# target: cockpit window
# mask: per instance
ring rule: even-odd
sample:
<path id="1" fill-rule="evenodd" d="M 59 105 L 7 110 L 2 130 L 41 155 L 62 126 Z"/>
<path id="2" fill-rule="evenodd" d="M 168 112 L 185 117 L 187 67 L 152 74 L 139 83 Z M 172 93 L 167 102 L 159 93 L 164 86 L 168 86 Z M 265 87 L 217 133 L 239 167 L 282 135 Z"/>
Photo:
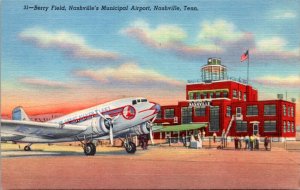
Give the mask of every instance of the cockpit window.
<path id="1" fill-rule="evenodd" d="M 141 102 L 141 99 L 138 99 L 137 101 L 138 103 Z"/>
<path id="2" fill-rule="evenodd" d="M 142 102 L 147 102 L 147 99 L 141 99 Z"/>
<path id="3" fill-rule="evenodd" d="M 138 103 L 136 102 L 138 101 L 134 100 L 132 101 L 132 105 L 134 105 Z"/>

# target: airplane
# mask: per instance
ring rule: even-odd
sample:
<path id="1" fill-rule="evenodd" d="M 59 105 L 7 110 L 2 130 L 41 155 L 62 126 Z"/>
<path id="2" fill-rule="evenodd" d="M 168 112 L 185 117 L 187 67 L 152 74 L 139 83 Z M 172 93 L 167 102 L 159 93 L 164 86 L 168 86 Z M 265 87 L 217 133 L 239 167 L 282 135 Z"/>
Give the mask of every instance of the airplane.
<path id="1" fill-rule="evenodd" d="M 70 142 L 77 141 L 81 142 L 85 155 L 95 155 L 96 151 L 96 146 L 94 142 L 97 140 L 110 140 L 110 143 L 113 144 L 113 139 L 118 138 L 122 141 L 127 152 L 132 154 L 136 152 L 136 144 L 132 141 L 130 137 L 150 133 L 150 139 L 153 143 L 152 127 L 157 114 L 160 110 L 160 105 L 153 102 L 149 102 L 146 98 L 139 97 L 135 98 L 125 98 L 116 100 L 78 111 L 66 115 L 46 122 L 41 122 L 31 121 L 22 107 L 16 107 L 12 113 L 12 120 L 1 119 L 1 141 L 9 141 L 26 143 L 30 143 L 24 147 L 25 152 L 31 150 L 31 145 L 35 143 L 49 143 Z"/>

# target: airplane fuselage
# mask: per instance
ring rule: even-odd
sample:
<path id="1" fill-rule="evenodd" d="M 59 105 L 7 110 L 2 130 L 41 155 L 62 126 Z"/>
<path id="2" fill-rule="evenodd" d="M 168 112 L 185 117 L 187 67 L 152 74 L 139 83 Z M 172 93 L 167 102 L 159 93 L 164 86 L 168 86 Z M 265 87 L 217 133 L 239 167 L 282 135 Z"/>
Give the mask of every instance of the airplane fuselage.
<path id="1" fill-rule="evenodd" d="M 42 143 L 67 142 L 77 140 L 83 140 L 87 138 L 91 138 L 108 139 L 109 129 L 106 124 L 106 121 L 99 115 L 101 114 L 110 119 L 113 120 L 113 133 L 115 137 L 123 137 L 131 134 L 136 135 L 149 133 L 146 127 L 148 121 L 154 118 L 160 109 L 159 105 L 148 101 L 144 98 L 124 98 L 82 110 L 74 112 L 70 114 L 48 121 L 49 125 L 53 124 L 57 124 L 56 128 L 49 131 L 45 129 L 30 129 L 24 125 L 20 124 L 15 130 L 18 130 L 18 139 L 14 140 L 17 142 Z M 88 126 L 85 130 L 75 136 L 71 133 L 67 134 L 62 133 L 60 129 L 62 129 L 67 125 L 72 127 L 81 126 Z M 35 124 L 39 122 L 27 121 Z M 21 139 L 22 134 L 27 134 L 22 138 Z"/>

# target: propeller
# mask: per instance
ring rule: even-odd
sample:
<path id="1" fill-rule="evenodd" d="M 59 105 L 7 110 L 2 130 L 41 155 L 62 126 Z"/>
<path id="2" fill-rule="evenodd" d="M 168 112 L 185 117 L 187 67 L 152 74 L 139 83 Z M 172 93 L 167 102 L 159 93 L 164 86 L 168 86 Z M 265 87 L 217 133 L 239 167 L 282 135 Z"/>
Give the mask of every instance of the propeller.
<path id="1" fill-rule="evenodd" d="M 112 119 L 110 118 L 105 117 L 102 113 L 101 115 L 101 112 L 98 110 L 97 112 L 100 117 L 101 117 L 108 122 L 109 128 L 109 137 L 111 145 L 113 145 L 113 125 L 115 121 L 119 118 L 120 114 L 113 118 Z"/>
<path id="2" fill-rule="evenodd" d="M 156 118 L 156 115 L 149 123 L 149 128 L 150 136 L 151 144 L 154 145 L 153 134 L 153 132 L 152 127 L 154 122 Z"/>

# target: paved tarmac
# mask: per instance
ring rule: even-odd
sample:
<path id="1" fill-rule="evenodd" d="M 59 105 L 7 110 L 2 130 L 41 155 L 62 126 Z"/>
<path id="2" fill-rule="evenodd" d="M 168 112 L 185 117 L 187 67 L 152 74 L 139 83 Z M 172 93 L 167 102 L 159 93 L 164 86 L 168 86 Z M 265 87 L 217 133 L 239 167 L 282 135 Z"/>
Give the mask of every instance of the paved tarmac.
<path id="1" fill-rule="evenodd" d="M 271 151 L 244 151 L 208 149 L 199 150 L 180 147 L 151 147 L 147 150 L 139 150 L 133 155 L 128 154 L 121 148 L 108 148 L 97 147 L 97 154 L 94 156 L 86 156 L 76 148 L 72 147 L 73 152 L 65 152 L 61 150 L 55 151 L 55 145 L 50 151 L 36 150 L 29 153 L 22 151 L 6 150 L 1 154 L 5 157 L 1 159 L 2 169 L 2 188 L 5 189 L 300 189 L 300 151 L 289 152 L 279 148 Z"/>

